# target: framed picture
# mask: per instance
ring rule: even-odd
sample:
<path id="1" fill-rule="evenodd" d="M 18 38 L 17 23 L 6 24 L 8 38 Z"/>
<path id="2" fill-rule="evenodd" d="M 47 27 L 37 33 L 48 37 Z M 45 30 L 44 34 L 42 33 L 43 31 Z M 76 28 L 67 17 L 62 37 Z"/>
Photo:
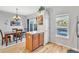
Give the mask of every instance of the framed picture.
<path id="1" fill-rule="evenodd" d="M 21 26 L 21 25 L 20 21 L 11 21 L 10 24 L 10 26 Z"/>
<path id="2" fill-rule="evenodd" d="M 56 15 L 56 36 L 59 37 L 69 38 L 69 15 L 68 14 L 64 14 L 62 15 Z"/>
<path id="3" fill-rule="evenodd" d="M 36 24 L 43 25 L 43 15 L 40 15 L 36 17 L 37 22 L 38 23 Z"/>

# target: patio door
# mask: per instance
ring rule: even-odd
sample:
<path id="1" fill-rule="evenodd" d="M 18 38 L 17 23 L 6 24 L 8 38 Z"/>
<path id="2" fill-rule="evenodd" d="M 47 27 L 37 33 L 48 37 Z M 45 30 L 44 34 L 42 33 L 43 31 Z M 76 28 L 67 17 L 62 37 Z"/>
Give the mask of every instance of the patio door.
<path id="1" fill-rule="evenodd" d="M 30 18 L 32 19 L 27 19 L 27 31 L 37 31 L 37 25 L 36 18 Z"/>

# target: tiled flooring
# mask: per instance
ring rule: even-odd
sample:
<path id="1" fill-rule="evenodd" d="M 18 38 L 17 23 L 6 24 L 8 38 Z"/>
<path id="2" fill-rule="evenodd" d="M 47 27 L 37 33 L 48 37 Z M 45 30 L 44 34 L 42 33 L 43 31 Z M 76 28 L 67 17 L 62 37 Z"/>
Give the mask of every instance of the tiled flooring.
<path id="1" fill-rule="evenodd" d="M 52 43 L 48 43 L 47 45 L 39 47 L 39 48 L 32 52 L 33 53 L 66 53 L 68 49 L 68 48 L 62 46 Z M 26 47 L 22 47 L 25 45 L 23 44 L 25 43 L 16 43 L 18 44 L 5 48 L 0 48 L 0 53 L 28 53 L 28 50 L 24 48 Z"/>

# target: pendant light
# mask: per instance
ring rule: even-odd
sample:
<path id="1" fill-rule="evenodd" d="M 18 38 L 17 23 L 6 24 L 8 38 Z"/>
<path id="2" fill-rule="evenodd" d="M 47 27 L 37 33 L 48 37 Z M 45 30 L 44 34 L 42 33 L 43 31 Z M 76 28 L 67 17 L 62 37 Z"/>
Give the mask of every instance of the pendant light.
<path id="1" fill-rule="evenodd" d="M 45 7 L 41 6 L 38 11 L 41 11 L 45 10 Z"/>
<path id="2" fill-rule="evenodd" d="M 18 14 L 18 8 L 16 8 L 16 15 L 12 18 L 17 21 L 21 19 L 21 18 Z"/>
<path id="3" fill-rule="evenodd" d="M 44 10 L 45 12 L 45 7 L 41 6 L 40 7 L 37 12 L 37 15 L 43 14 Z"/>

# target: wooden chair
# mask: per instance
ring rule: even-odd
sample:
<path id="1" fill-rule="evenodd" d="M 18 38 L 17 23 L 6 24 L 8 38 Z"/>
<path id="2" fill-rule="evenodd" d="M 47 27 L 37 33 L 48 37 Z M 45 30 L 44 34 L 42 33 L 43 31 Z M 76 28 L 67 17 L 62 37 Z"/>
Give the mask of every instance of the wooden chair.
<path id="1" fill-rule="evenodd" d="M 5 38 L 7 37 L 3 36 L 2 30 L 0 30 L 1 35 L 2 39 L 2 46 L 4 41 L 6 42 Z M 9 34 L 7 38 L 9 39 L 9 42 L 11 42 L 11 36 Z"/>
<path id="2" fill-rule="evenodd" d="M 16 39 L 15 42 L 16 40 L 16 44 L 18 39 L 17 38 L 19 38 L 20 41 L 21 40 L 22 42 L 22 30 L 20 29 L 16 29 L 16 32 L 13 36 L 14 39 Z"/>

